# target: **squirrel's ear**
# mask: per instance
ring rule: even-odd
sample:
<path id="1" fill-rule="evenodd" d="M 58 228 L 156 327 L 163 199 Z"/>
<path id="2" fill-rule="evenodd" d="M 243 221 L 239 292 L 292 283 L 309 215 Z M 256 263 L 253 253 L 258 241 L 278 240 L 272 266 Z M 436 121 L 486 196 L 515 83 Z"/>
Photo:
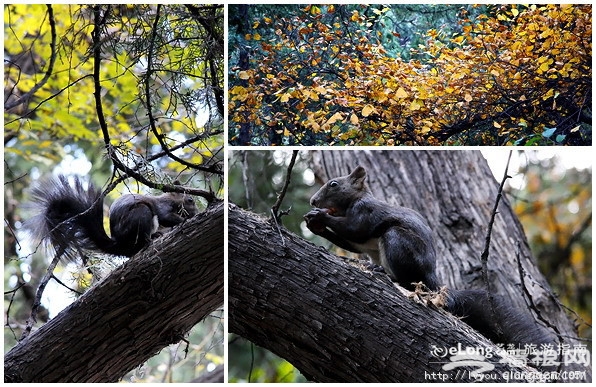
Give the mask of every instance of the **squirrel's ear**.
<path id="1" fill-rule="evenodd" d="M 365 179 L 366 175 L 366 170 L 361 166 L 357 166 L 351 173 L 349 176 L 352 180 L 356 181 L 361 180 L 363 181 Z"/>

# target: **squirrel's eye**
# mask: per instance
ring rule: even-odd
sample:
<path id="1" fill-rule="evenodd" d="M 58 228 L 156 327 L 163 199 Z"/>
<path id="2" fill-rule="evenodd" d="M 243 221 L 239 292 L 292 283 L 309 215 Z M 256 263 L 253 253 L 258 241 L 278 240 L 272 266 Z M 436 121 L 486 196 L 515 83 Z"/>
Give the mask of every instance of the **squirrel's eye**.
<path id="1" fill-rule="evenodd" d="M 334 181 L 330 181 L 329 184 L 330 187 L 336 187 L 340 184 L 338 182 L 333 180 Z"/>

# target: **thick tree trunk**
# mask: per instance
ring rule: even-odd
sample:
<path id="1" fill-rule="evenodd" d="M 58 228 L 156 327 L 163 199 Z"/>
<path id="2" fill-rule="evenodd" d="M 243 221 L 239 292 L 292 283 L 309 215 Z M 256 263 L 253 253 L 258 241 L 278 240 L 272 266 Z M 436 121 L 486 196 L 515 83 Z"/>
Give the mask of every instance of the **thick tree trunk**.
<path id="1" fill-rule="evenodd" d="M 316 381 L 378 381 L 395 382 L 435 380 L 432 371 L 452 375 L 461 370 L 458 366 L 450 373 L 441 367 L 449 364 L 448 358 L 433 358 L 430 348 L 451 348 L 458 345 L 485 348 L 489 344 L 451 316 L 404 298 L 383 274 L 371 274 L 364 269 L 341 264 L 339 259 L 283 230 L 280 234 L 267 223 L 233 207 L 229 211 L 228 249 L 229 253 L 229 329 L 287 359 L 309 378 Z M 363 165 L 368 171 L 370 187 L 378 198 L 418 210 L 428 221 L 436 237 L 439 279 L 451 289 L 484 288 L 480 257 L 484 246 L 487 227 L 496 198 L 498 186 L 480 152 L 462 151 L 350 151 L 313 151 L 315 174 L 322 180 L 348 174 L 357 165 Z M 488 266 L 490 291 L 510 298 L 514 304 L 527 309 L 521 284 L 516 255 L 520 257 L 525 285 L 542 314 L 552 325 L 557 327 L 566 344 L 576 344 L 574 327 L 551 294 L 548 285 L 535 266 L 521 227 L 505 198 L 500 206 L 493 230 Z M 579 369 L 587 380 L 591 379 L 590 366 L 572 364 L 565 369 Z M 503 377 L 500 372 L 490 372 L 490 376 Z"/>
<path id="2" fill-rule="evenodd" d="M 121 266 L 88 291 L 61 313 L 8 352 L 5 357 L 5 382 L 116 382 L 129 371 L 145 361 L 167 345 L 180 341 L 189 330 L 211 312 L 223 304 L 224 274 L 224 206 L 219 202 L 178 227 Z"/>

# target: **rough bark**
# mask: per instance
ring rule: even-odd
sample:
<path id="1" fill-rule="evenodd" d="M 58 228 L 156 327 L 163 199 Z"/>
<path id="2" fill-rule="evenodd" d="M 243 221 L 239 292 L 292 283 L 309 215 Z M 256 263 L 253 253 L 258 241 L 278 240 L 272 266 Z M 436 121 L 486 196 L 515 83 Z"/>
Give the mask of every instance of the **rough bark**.
<path id="1" fill-rule="evenodd" d="M 464 347 L 497 349 L 494 345 L 449 314 L 434 307 L 418 303 L 401 293 L 383 273 L 371 272 L 344 262 L 321 247 L 317 247 L 284 229 L 280 232 L 267 221 L 231 205 L 228 211 L 229 330 L 240 335 L 288 360 L 311 380 L 321 382 L 411 382 L 438 381 L 438 372 L 453 377 L 456 371 L 469 373 L 477 367 L 471 366 L 458 367 L 451 373 L 440 368 L 450 360 L 437 354 L 460 343 Z M 510 366 L 494 360 L 496 381 L 503 381 L 501 373 L 507 371 L 529 371 L 529 369 Z M 460 381 L 475 381 L 467 376 Z"/>
<path id="2" fill-rule="evenodd" d="M 253 222 L 250 214 L 232 208 L 229 212 L 228 250 L 229 254 L 229 329 L 287 359 L 309 378 L 316 381 L 384 381 L 388 382 L 425 381 L 425 371 L 440 371 L 446 359 L 430 359 L 429 345 L 452 347 L 457 343 L 472 343 L 474 348 L 487 344 L 446 314 L 416 304 L 398 294 L 392 286 L 380 287 L 380 275 L 360 270 L 348 271 L 338 259 L 284 231 L 282 241 L 277 232 L 264 222 Z M 480 153 L 469 151 L 313 151 L 314 172 L 321 181 L 347 174 L 357 165 L 363 165 L 368 171 L 370 187 L 378 198 L 415 209 L 427 219 L 435 234 L 438 256 L 438 274 L 443 283 L 452 289 L 483 288 L 481 258 L 487 226 L 497 194 L 498 184 Z M 527 309 L 517 264 L 517 254 L 524 272 L 524 283 L 543 316 L 558 329 L 567 344 L 577 344 L 575 327 L 552 295 L 549 286 L 536 267 L 521 226 L 505 198 L 500 206 L 493 231 L 488 262 L 490 292 L 507 296 L 516 305 Z M 568 368 L 586 371 L 585 378 L 591 380 L 591 368 L 572 366 Z"/>
<path id="3" fill-rule="evenodd" d="M 223 304 L 224 270 L 224 206 L 219 202 L 178 227 L 155 242 L 103 279 L 57 316 L 10 350 L 5 357 L 5 382 L 114 382 L 169 344 L 180 341 L 189 330 L 211 312 Z"/>

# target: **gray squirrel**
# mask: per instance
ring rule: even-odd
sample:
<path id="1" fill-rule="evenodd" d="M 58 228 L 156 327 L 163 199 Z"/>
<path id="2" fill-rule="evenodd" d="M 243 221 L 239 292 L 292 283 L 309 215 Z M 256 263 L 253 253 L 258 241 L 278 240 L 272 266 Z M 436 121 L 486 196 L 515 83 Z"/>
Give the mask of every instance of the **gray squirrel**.
<path id="1" fill-rule="evenodd" d="M 66 176 L 60 175 L 35 186 L 31 191 L 33 207 L 37 208 L 38 214 L 24 223 L 34 241 L 47 241 L 56 249 L 57 253 L 69 255 L 73 250 L 78 252 L 85 264 L 86 259 L 81 250 L 89 250 L 108 254 L 131 257 L 148 245 L 153 235 L 157 233 L 159 226 L 172 227 L 195 215 L 198 211 L 195 203 L 192 197 L 181 193 L 167 193 L 157 196 L 134 194 L 127 194 L 117 198 L 111 206 L 109 215 L 111 236 L 107 235 L 103 225 L 103 194 L 91 184 L 85 189 L 82 181 L 76 176 L 71 186 Z"/>
<path id="2" fill-rule="evenodd" d="M 310 203 L 314 208 L 304 216 L 307 226 L 314 234 L 322 236 L 341 248 L 358 253 L 366 253 L 375 265 L 380 265 L 393 281 L 410 290 L 415 290 L 415 283 L 421 282 L 432 291 L 439 291 L 439 282 L 435 273 L 436 255 L 432 231 L 422 216 L 416 211 L 403 207 L 391 205 L 375 198 L 366 184 L 366 170 L 359 165 L 349 175 L 331 179 L 322 186 L 311 198 Z M 445 308 L 497 344 L 522 344 L 555 343 L 555 337 L 542 326 L 537 325 L 530 315 L 507 304 L 502 297 L 494 296 L 494 315 L 490 310 L 489 294 L 484 290 L 456 290 L 448 289 Z"/>

